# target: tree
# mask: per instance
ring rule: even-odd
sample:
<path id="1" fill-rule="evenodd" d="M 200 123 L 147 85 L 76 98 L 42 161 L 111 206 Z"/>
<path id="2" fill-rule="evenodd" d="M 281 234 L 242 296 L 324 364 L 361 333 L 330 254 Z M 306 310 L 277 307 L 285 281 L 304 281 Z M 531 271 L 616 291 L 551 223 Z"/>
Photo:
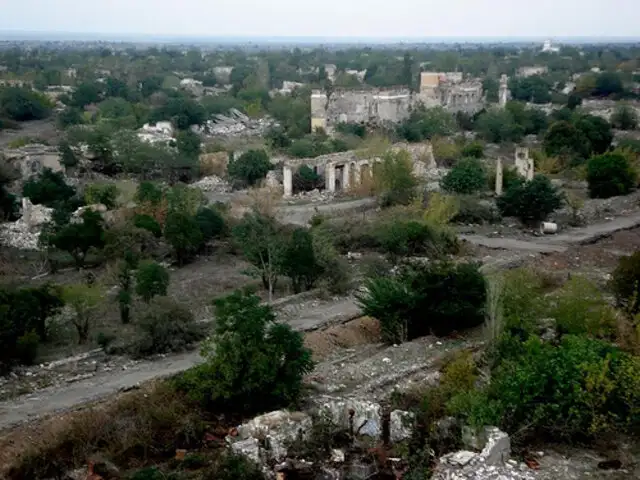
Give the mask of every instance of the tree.
<path id="1" fill-rule="evenodd" d="M 592 157 L 587 164 L 587 178 L 589 189 L 589 193 L 592 198 L 608 198 L 613 196 L 624 195 L 628 194 L 636 185 L 636 173 L 631 166 L 625 156 L 619 153 L 608 153 L 603 155 Z"/>
<path id="2" fill-rule="evenodd" d="M 486 284 L 478 264 L 470 263 L 451 264 L 445 261 L 438 261 L 425 264 L 403 264 L 395 276 L 370 278 L 366 283 L 366 290 L 358 296 L 358 301 L 362 308 L 364 314 L 380 320 L 383 339 L 389 343 L 398 343 L 431 334 L 442 335 L 480 325 L 484 322 L 484 307 L 486 299 Z"/>
<path id="3" fill-rule="evenodd" d="M 74 258 L 77 269 L 80 269 L 84 264 L 87 252 L 92 248 L 102 248 L 105 244 L 103 224 L 103 220 L 101 214 L 86 208 L 82 215 L 82 221 L 71 223 L 62 227 L 50 237 L 49 243 L 60 250 L 66 251 Z"/>
<path id="4" fill-rule="evenodd" d="M 616 94 L 620 94 L 624 92 L 622 80 L 619 74 L 615 72 L 603 72 L 597 76 L 595 83 L 595 88 L 593 94 L 597 96 L 608 96 Z"/>
<path id="5" fill-rule="evenodd" d="M 461 194 L 472 194 L 480 191 L 486 188 L 487 182 L 487 175 L 483 164 L 477 158 L 463 158 L 457 162 L 454 166 L 445 176 L 441 181 L 441 185 L 444 190 Z"/>
<path id="6" fill-rule="evenodd" d="M 254 185 L 259 181 L 266 177 L 267 173 L 273 168 L 266 151 L 262 150 L 249 150 L 241 155 L 240 157 L 229 162 L 228 169 L 228 173 L 230 177 L 240 181 L 250 186 Z"/>
<path id="7" fill-rule="evenodd" d="M 261 299 L 256 295 L 245 292 L 236 292 L 214 302 L 216 322 L 214 336 L 204 345 L 202 353 L 207 363 L 188 372 L 178 382 L 179 387 L 190 392 L 193 396 L 211 406 L 231 408 L 235 411 L 256 412 L 289 406 L 298 399 L 301 392 L 303 376 L 314 369 L 310 351 L 304 347 L 302 335 L 288 325 L 275 322 L 275 314 L 270 306 L 261 304 Z"/>
<path id="8" fill-rule="evenodd" d="M 526 102 L 541 104 L 549 103 L 551 100 L 551 92 L 550 94 L 551 84 L 542 77 L 538 75 L 522 78 L 512 78 L 509 83 L 511 94 L 514 100 L 518 100 Z"/>
<path id="9" fill-rule="evenodd" d="M 164 236 L 167 241 L 171 245 L 178 264 L 182 265 L 191 259 L 200 248 L 203 242 L 203 236 L 198 224 L 193 216 L 187 214 L 180 211 L 171 211 L 167 216 L 164 231 Z"/>
<path id="10" fill-rule="evenodd" d="M 584 133 L 568 121 L 557 121 L 552 124 L 544 136 L 543 142 L 545 153 L 549 156 L 568 158 L 575 161 L 585 159 L 590 155 L 590 147 L 588 139 Z"/>
<path id="11" fill-rule="evenodd" d="M 57 124 L 61 129 L 65 129 L 71 126 L 83 124 L 84 120 L 82 112 L 79 108 L 72 107 L 68 107 L 63 110 L 57 114 Z"/>
<path id="12" fill-rule="evenodd" d="M 637 315 L 640 310 L 640 251 L 637 251 L 631 255 L 622 257 L 618 260 L 618 264 L 612 274 L 611 286 L 614 294 L 617 306 L 630 315 Z"/>
<path id="13" fill-rule="evenodd" d="M 536 175 L 532 181 L 528 182 L 519 181 L 512 184 L 497 200 L 497 205 L 500 211 L 503 216 L 513 216 L 517 217 L 524 223 L 528 224 L 545 220 L 549 214 L 558 209 L 562 203 L 562 196 L 545 175 Z"/>
<path id="14" fill-rule="evenodd" d="M 585 136 L 589 143 L 590 153 L 601 154 L 605 152 L 610 148 L 613 138 L 613 134 L 611 124 L 601 117 L 593 115 L 582 115 L 577 118 L 575 124 L 577 129 L 579 129 Z"/>
<path id="15" fill-rule="evenodd" d="M 25 88 L 11 87 L 0 88 L 0 117 L 6 117 L 12 120 L 23 122 L 22 121 L 36 120 L 46 118 L 50 113 L 52 109 L 51 105 L 48 99 L 43 95 Z"/>
<path id="16" fill-rule="evenodd" d="M 314 287 L 315 283 L 323 273 L 315 257 L 312 235 L 307 229 L 298 228 L 293 232 L 288 244 L 283 254 L 282 267 L 282 272 L 291 279 L 294 293 L 300 293 L 303 289 L 308 290 Z"/>
<path id="17" fill-rule="evenodd" d="M 130 321 L 130 311 L 133 298 L 132 291 L 133 284 L 132 279 L 132 272 L 135 268 L 137 263 L 137 259 L 131 252 L 127 252 L 124 259 L 120 261 L 118 276 L 119 289 L 117 295 L 119 306 L 121 323 L 128 324 Z"/>
<path id="18" fill-rule="evenodd" d="M 309 191 L 320 187 L 323 183 L 323 178 L 307 165 L 301 165 L 293 177 L 293 185 L 294 191 Z"/>
<path id="19" fill-rule="evenodd" d="M 516 123 L 511 111 L 493 108 L 479 115 L 475 123 L 475 128 L 481 138 L 492 143 L 515 142 L 520 141 L 524 134 L 524 129 Z"/>
<path id="20" fill-rule="evenodd" d="M 72 95 L 69 105 L 81 109 L 90 104 L 96 104 L 100 102 L 102 98 L 102 86 L 97 83 L 82 83 L 77 86 Z"/>
<path id="21" fill-rule="evenodd" d="M 457 124 L 453 115 L 441 107 L 426 108 L 422 103 L 412 110 L 408 118 L 399 125 L 398 130 L 398 135 L 410 142 L 418 142 L 431 139 L 435 136 L 448 136 L 454 133 L 457 128 Z"/>
<path id="22" fill-rule="evenodd" d="M 373 171 L 374 182 L 376 186 L 377 191 L 380 195 L 382 205 L 386 206 L 399 205 L 408 205 L 415 198 L 418 181 L 413 172 L 413 165 L 409 153 L 404 150 L 396 152 L 387 152 L 383 157 L 382 162 L 374 164 Z"/>
<path id="23" fill-rule="evenodd" d="M 212 208 L 201 207 L 197 212 L 195 218 L 205 242 L 213 239 L 223 234 L 225 230 L 225 222 L 222 216 L 219 212 Z"/>
<path id="24" fill-rule="evenodd" d="M 197 160 L 201 151 L 201 141 L 199 135 L 190 130 L 186 130 L 182 131 L 179 131 L 176 136 L 176 145 L 178 150 L 181 155 L 188 159 Z"/>
<path id="25" fill-rule="evenodd" d="M 67 168 L 75 167 L 78 163 L 78 160 L 73 150 L 70 146 L 68 141 L 63 140 L 58 144 L 58 149 L 60 153 L 60 162 Z"/>
<path id="26" fill-rule="evenodd" d="M 136 272 L 136 293 L 148 304 L 154 296 L 166 296 L 170 280 L 168 271 L 161 265 L 152 261 L 145 261 L 140 264 Z"/>
<path id="27" fill-rule="evenodd" d="M 37 176 L 32 176 L 25 183 L 22 190 L 23 197 L 29 198 L 33 204 L 41 204 L 53 208 L 60 204 L 65 202 L 73 197 L 76 192 L 74 188 L 66 183 L 64 176 L 62 172 L 53 172 L 50 168 L 46 168 Z"/>
<path id="28" fill-rule="evenodd" d="M 616 107 L 616 108 L 611 118 L 611 122 L 615 128 L 623 130 L 634 130 L 638 125 L 638 116 L 635 109 L 628 105 L 620 105 Z"/>
<path id="29" fill-rule="evenodd" d="M 284 251 L 283 235 L 274 217 L 254 211 L 246 214 L 238 225 L 234 228 L 233 233 L 234 240 L 239 244 L 245 257 L 258 271 L 264 287 L 268 292 L 270 303 L 273 298 L 273 294 L 278 276 L 282 270 L 282 262 Z"/>
<path id="30" fill-rule="evenodd" d="M 118 189 L 115 184 L 105 183 L 101 184 L 99 183 L 95 183 L 87 186 L 84 194 L 86 203 L 90 205 L 93 204 L 103 204 L 107 209 L 111 209 L 115 208 L 118 194 Z"/>
<path id="31" fill-rule="evenodd" d="M 88 340 L 91 326 L 95 318 L 96 310 L 103 300 L 103 294 L 100 288 L 95 285 L 76 284 L 64 287 L 63 292 L 63 298 L 66 304 L 70 306 L 74 312 L 71 321 L 77 331 L 79 343 L 84 345 Z"/>

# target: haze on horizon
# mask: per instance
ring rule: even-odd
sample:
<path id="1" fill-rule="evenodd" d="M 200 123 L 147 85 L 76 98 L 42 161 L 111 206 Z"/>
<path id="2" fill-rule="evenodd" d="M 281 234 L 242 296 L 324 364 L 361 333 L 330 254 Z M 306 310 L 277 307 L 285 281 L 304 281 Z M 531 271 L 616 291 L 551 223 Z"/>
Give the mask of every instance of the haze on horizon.
<path id="1" fill-rule="evenodd" d="M 633 0 L 541 0 L 530 2 L 508 0 L 325 0 L 315 3 L 290 0 L 196 0 L 63 0 L 0 0 L 0 31 L 87 33 L 115 35 L 154 35 L 224 37 L 363 37 L 367 38 L 490 37 L 563 37 L 639 37 L 637 22 L 640 17 L 640 2 Z"/>

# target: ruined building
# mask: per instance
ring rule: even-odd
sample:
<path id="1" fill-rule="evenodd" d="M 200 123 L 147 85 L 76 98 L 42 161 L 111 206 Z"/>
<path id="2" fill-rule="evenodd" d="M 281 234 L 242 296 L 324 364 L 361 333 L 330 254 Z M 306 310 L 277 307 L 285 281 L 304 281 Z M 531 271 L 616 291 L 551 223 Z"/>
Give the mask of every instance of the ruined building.
<path id="1" fill-rule="evenodd" d="M 313 90 L 311 97 L 311 129 L 322 128 L 331 133 L 338 123 L 366 123 L 373 124 L 396 123 L 408 117 L 411 108 L 421 103 L 428 107 L 441 106 L 453 112 L 460 111 L 475 113 L 484 107 L 483 91 L 481 82 L 475 80 L 465 81 L 461 74 L 455 73 L 422 72 L 420 76 L 420 87 L 418 92 L 411 92 L 405 88 L 387 89 L 337 89 L 328 94 L 323 90 Z"/>

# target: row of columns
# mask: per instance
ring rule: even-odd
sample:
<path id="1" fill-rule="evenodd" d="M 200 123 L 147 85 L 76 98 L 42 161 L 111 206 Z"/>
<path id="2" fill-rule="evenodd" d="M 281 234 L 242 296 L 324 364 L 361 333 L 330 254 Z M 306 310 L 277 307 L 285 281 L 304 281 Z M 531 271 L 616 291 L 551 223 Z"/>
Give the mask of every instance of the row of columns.
<path id="1" fill-rule="evenodd" d="M 335 192 L 336 178 L 336 167 L 339 166 L 335 163 L 328 163 L 325 168 L 325 180 L 326 190 L 330 192 Z M 293 192 L 293 172 L 292 167 L 285 165 L 283 167 L 283 174 L 284 198 L 288 198 L 292 196 Z M 342 170 L 342 174 L 341 185 L 343 190 L 349 189 L 351 185 L 351 163 L 341 164 Z M 361 165 L 357 163 L 355 164 L 354 179 L 356 184 L 359 184 L 361 179 Z M 372 169 L 369 169 L 369 174 L 372 174 Z"/>

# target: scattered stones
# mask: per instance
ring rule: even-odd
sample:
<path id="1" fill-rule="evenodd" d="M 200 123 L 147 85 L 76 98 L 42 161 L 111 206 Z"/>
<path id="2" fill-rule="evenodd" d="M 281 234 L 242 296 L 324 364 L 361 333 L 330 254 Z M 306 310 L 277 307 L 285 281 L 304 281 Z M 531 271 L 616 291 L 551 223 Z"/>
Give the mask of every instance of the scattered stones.
<path id="1" fill-rule="evenodd" d="M 414 416 L 412 413 L 400 410 L 393 410 L 390 415 L 390 440 L 395 443 L 409 439 L 413 433 Z"/>
<path id="2" fill-rule="evenodd" d="M 231 186 L 226 181 L 219 177 L 214 175 L 204 177 L 197 181 L 192 184 L 193 187 L 196 187 L 203 191 L 207 192 L 222 193 L 226 193 L 231 191 Z"/>

